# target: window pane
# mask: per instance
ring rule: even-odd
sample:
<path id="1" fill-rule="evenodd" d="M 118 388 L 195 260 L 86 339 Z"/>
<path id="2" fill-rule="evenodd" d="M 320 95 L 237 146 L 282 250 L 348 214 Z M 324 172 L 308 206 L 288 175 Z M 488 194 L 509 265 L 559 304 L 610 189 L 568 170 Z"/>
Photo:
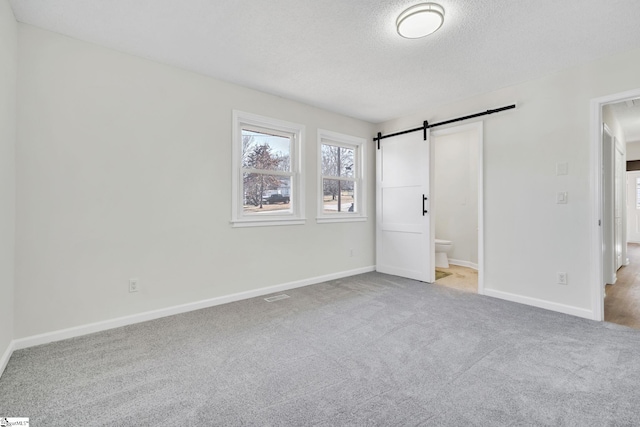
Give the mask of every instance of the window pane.
<path id="1" fill-rule="evenodd" d="M 640 178 L 637 178 L 636 181 L 636 209 L 640 209 Z"/>
<path id="2" fill-rule="evenodd" d="M 247 168 L 264 170 L 291 171 L 291 138 L 243 129 L 242 130 L 243 168 Z"/>
<path id="3" fill-rule="evenodd" d="M 352 213 L 356 213 L 357 209 L 354 202 L 355 190 L 355 183 L 352 181 L 345 181 L 329 179 L 323 179 L 323 211 L 326 213 L 336 213 L 341 212 Z"/>
<path id="4" fill-rule="evenodd" d="M 354 157 L 354 150 L 349 148 L 340 148 L 340 177 L 347 177 L 351 178 L 354 177 L 355 160 Z"/>
<path id="5" fill-rule="evenodd" d="M 243 180 L 244 199 L 243 208 L 244 214 L 257 214 L 278 211 L 286 211 L 291 209 L 291 177 L 285 177 L 273 175 L 256 173 L 243 173 Z"/>
<path id="6" fill-rule="evenodd" d="M 343 177 L 354 177 L 355 173 L 355 168 L 354 149 L 322 144 L 322 175 L 326 176 Z"/>
<path id="7" fill-rule="evenodd" d="M 339 147 L 323 144 L 322 145 L 322 175 L 327 176 L 338 176 L 338 165 L 337 161 L 338 155 L 338 151 Z"/>

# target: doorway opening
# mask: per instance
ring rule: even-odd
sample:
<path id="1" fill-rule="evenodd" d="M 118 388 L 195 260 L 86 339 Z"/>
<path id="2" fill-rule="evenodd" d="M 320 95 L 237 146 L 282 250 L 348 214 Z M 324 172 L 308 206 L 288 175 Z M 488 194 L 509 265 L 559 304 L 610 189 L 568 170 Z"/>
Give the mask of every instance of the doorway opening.
<path id="1" fill-rule="evenodd" d="M 606 167 L 609 150 L 614 152 L 613 172 L 603 174 L 603 182 L 611 181 L 613 176 L 613 185 L 603 188 L 605 216 L 613 216 L 613 221 L 605 221 L 603 232 L 604 246 L 603 269 L 606 279 L 609 272 L 611 280 L 605 281 L 604 320 L 610 322 L 640 329 L 640 279 L 636 279 L 640 270 L 640 204 L 640 112 L 640 98 L 603 105 L 603 160 Z M 608 224 L 612 222 L 613 230 Z"/>
<path id="2" fill-rule="evenodd" d="M 431 196 L 433 185 L 434 157 L 431 128 L 447 125 L 515 108 L 515 104 L 433 124 L 424 121 L 421 127 L 384 135 L 380 131 L 374 140 L 377 144 L 376 157 L 376 271 L 399 276 L 430 283 L 435 282 L 435 221 L 432 221 Z M 484 231 L 483 202 L 484 198 L 483 169 L 483 121 L 472 124 L 440 130 L 432 133 L 441 136 L 466 131 L 475 134 L 478 148 L 477 246 L 478 294 L 484 294 Z M 394 144 L 389 144 L 387 138 L 394 137 Z M 422 138 L 416 137 L 416 131 L 422 131 Z"/>
<path id="3" fill-rule="evenodd" d="M 627 165 L 627 143 L 631 141 L 629 137 L 629 125 L 620 120 L 620 112 L 622 108 L 633 107 L 635 100 L 640 98 L 640 89 L 591 100 L 591 142 L 592 164 L 591 168 L 592 206 L 592 299 L 593 319 L 599 321 L 620 318 L 619 314 L 614 313 L 615 308 L 614 302 L 621 299 L 616 296 L 629 282 L 628 268 L 624 267 L 633 257 L 627 256 L 627 224 L 631 190 L 628 186 Z M 640 113 L 635 120 L 640 133 Z M 640 283 L 638 283 L 637 293 L 640 293 Z M 638 300 L 640 306 L 640 296 Z"/>
<path id="4" fill-rule="evenodd" d="M 483 182 L 483 122 L 478 122 L 431 132 L 431 164 L 432 176 L 431 203 L 432 219 L 434 223 L 434 243 L 436 284 L 476 293 L 482 293 L 483 222 L 482 218 Z"/>

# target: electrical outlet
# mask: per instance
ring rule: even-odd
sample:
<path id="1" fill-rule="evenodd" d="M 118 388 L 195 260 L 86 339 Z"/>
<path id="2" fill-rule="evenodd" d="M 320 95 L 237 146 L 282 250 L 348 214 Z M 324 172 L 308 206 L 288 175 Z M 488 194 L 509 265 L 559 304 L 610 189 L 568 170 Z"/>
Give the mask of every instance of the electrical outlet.
<path id="1" fill-rule="evenodd" d="M 557 283 L 563 285 L 567 285 L 567 273 L 565 272 L 558 272 L 557 275 Z"/>
<path id="2" fill-rule="evenodd" d="M 349 257 L 353 257 L 354 255 L 354 251 L 352 247 L 350 250 L 349 248 Z"/>
<path id="3" fill-rule="evenodd" d="M 139 291 L 139 283 L 138 279 L 130 279 L 129 282 L 129 291 L 130 293 Z"/>

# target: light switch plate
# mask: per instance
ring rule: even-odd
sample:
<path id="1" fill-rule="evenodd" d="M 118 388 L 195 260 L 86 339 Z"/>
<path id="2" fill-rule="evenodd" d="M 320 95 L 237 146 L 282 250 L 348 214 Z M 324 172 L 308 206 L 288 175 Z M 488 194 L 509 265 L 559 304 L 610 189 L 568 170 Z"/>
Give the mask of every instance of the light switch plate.
<path id="1" fill-rule="evenodd" d="M 557 195 L 557 204 L 567 204 L 568 202 L 568 192 L 558 192 Z"/>

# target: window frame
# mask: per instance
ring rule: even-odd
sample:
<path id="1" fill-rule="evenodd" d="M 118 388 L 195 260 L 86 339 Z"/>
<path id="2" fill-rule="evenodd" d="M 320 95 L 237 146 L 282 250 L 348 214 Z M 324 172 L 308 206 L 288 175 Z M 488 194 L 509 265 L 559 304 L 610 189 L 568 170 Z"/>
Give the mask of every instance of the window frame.
<path id="1" fill-rule="evenodd" d="M 239 111 L 233 109 L 232 154 L 232 216 L 231 223 L 233 227 L 273 226 L 286 225 L 300 225 L 306 222 L 304 211 L 304 176 L 302 172 L 305 126 L 300 124 Z M 242 157 L 242 129 L 260 132 L 272 131 L 277 135 L 284 135 L 291 136 L 290 157 L 291 174 L 275 171 L 274 175 L 291 176 L 290 189 L 291 209 L 285 212 L 281 211 L 267 212 L 259 214 L 244 214 L 244 187 Z"/>
<path id="2" fill-rule="evenodd" d="M 318 182 L 317 189 L 318 193 L 316 199 L 318 203 L 316 223 L 360 222 L 367 220 L 366 207 L 366 196 L 367 192 L 366 183 L 366 139 L 322 129 L 318 129 L 317 143 L 318 169 Z M 355 212 L 324 213 L 324 192 L 323 181 L 325 177 L 322 172 L 323 161 L 322 156 L 322 145 L 330 145 L 354 150 L 354 164 L 356 168 L 353 179 L 355 186 L 354 202 L 356 207 Z M 328 179 L 336 178 L 327 175 Z"/>

